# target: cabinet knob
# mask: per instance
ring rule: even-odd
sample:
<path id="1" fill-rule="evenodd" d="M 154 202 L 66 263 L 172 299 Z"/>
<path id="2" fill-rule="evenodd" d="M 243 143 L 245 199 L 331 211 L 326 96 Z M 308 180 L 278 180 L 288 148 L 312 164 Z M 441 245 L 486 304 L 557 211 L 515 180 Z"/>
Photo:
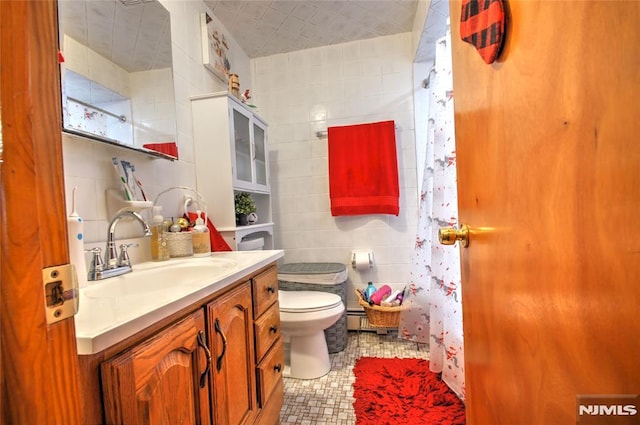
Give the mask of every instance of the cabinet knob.
<path id="1" fill-rule="evenodd" d="M 278 328 L 276 325 L 273 325 L 269 328 L 270 330 L 270 332 L 275 334 L 276 332 L 277 334 Z"/>
<path id="2" fill-rule="evenodd" d="M 275 288 L 273 286 L 269 286 L 268 288 L 267 286 L 267 292 L 270 293 L 275 293 Z"/>
<path id="3" fill-rule="evenodd" d="M 275 370 L 273 371 L 279 372 L 277 373 L 281 372 L 282 369 L 282 365 L 280 364 L 276 364 L 277 365 L 274 365 L 273 369 Z"/>

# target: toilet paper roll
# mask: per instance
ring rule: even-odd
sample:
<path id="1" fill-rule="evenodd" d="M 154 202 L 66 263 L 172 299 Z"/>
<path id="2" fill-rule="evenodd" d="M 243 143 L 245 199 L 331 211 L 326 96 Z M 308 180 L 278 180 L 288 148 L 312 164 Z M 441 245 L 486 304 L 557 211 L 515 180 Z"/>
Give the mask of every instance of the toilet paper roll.
<path id="1" fill-rule="evenodd" d="M 373 264 L 373 259 L 371 251 L 355 251 L 352 255 L 352 265 L 356 270 L 361 271 L 367 270 L 371 268 Z"/>

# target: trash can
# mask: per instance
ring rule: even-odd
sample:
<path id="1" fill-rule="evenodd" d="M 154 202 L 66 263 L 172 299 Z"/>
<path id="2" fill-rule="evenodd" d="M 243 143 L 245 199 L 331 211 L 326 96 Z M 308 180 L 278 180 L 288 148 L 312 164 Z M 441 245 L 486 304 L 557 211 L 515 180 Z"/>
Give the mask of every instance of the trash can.
<path id="1" fill-rule="evenodd" d="M 278 281 L 280 290 L 293 291 L 312 291 L 327 292 L 339 295 L 345 307 L 344 313 L 336 323 L 324 331 L 329 353 L 336 353 L 342 351 L 346 348 L 348 336 L 347 325 L 347 307 L 346 281 L 348 276 L 346 266 L 340 263 L 289 263 L 278 267 Z"/>

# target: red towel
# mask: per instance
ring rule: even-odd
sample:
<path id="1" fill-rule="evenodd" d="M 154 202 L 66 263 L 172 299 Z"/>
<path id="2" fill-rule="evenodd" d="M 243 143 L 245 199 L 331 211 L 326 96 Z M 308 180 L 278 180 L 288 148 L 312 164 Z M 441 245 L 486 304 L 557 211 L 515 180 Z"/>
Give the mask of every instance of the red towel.
<path id="1" fill-rule="evenodd" d="M 210 235 L 211 249 L 213 252 L 228 251 L 232 251 L 231 247 L 227 243 L 222 236 L 217 230 L 209 218 L 207 216 L 207 226 Z M 188 212 L 188 217 L 186 217 L 190 222 L 194 222 L 197 218 L 197 214 L 192 212 Z M 201 212 L 201 217 L 205 216 Z"/>
<path id="2" fill-rule="evenodd" d="M 399 193 L 397 159 L 394 121 L 383 122 L 328 128 L 329 158 L 329 179 L 332 216 L 338 216 L 372 214 L 399 214 Z"/>
<path id="3" fill-rule="evenodd" d="M 148 149 L 168 155 L 178 159 L 178 150 L 176 142 L 168 142 L 166 143 L 153 143 L 143 144 L 143 147 Z"/>

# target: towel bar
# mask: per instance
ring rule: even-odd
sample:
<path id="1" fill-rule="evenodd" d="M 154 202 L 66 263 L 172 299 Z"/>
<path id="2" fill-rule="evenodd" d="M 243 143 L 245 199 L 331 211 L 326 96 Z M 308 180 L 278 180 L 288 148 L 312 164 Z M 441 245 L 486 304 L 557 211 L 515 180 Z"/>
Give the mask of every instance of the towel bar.
<path id="1" fill-rule="evenodd" d="M 327 137 L 328 133 L 328 130 L 316 130 L 315 134 L 318 139 L 321 139 Z M 400 126 L 396 125 L 393 127 L 397 130 L 400 128 L 398 127 Z"/>

